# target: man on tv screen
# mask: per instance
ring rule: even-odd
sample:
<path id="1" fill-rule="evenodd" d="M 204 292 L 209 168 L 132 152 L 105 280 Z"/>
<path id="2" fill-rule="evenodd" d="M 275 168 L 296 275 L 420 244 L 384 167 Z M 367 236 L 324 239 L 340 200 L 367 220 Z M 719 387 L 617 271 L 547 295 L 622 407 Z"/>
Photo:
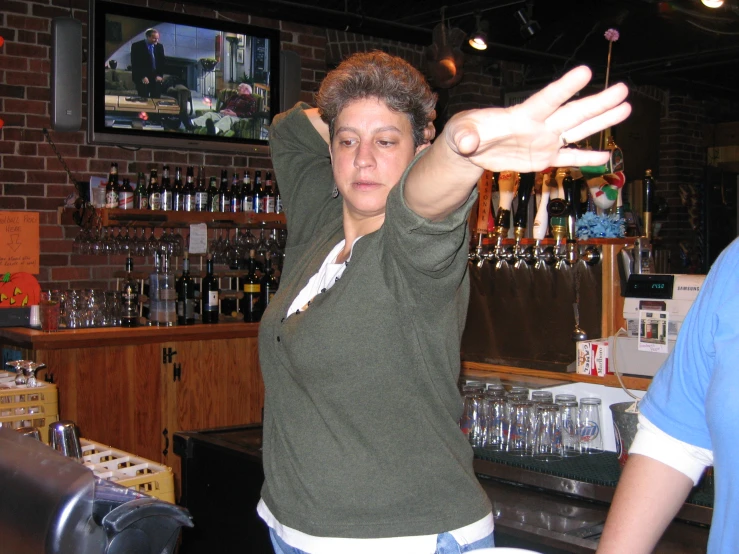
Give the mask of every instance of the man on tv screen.
<path id="1" fill-rule="evenodd" d="M 162 85 L 166 62 L 163 44 L 159 44 L 159 33 L 154 27 L 146 30 L 144 40 L 134 42 L 131 46 L 131 54 L 132 76 L 139 96 L 145 98 L 160 98 L 162 90 Z"/>
<path id="2" fill-rule="evenodd" d="M 251 118 L 258 114 L 258 99 L 253 95 L 252 87 L 246 83 L 241 83 L 238 87 L 238 92 L 226 100 L 224 104 L 218 112 L 208 112 L 201 116 L 192 120 L 192 124 L 197 127 L 205 127 L 207 130 L 207 134 L 227 133 L 232 130 L 233 126 L 244 118 Z"/>

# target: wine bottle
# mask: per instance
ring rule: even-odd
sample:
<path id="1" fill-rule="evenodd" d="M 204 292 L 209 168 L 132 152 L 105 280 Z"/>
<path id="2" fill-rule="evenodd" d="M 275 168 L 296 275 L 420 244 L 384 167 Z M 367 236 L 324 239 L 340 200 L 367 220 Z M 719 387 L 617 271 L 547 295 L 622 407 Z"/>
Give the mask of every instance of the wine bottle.
<path id="1" fill-rule="evenodd" d="M 132 209 L 134 205 L 134 192 L 130 184 L 130 179 L 124 178 L 123 182 L 119 190 L 118 195 L 118 207 L 125 210 Z"/>
<path id="2" fill-rule="evenodd" d="M 161 210 L 161 192 L 158 179 L 158 174 L 156 169 L 152 169 L 150 175 L 148 190 L 149 194 L 149 210 Z"/>
<path id="3" fill-rule="evenodd" d="M 195 211 L 202 212 L 208 211 L 208 193 L 205 182 L 205 171 L 203 166 L 200 167 L 197 179 L 197 186 L 195 194 Z"/>
<path id="4" fill-rule="evenodd" d="M 159 276 L 159 289 L 158 293 L 159 303 L 159 320 L 161 326 L 174 326 L 177 320 L 176 307 L 177 297 L 175 280 L 174 275 L 169 268 L 169 256 L 163 255 L 162 271 Z"/>
<path id="5" fill-rule="evenodd" d="M 110 168 L 108 181 L 106 187 L 106 201 L 105 208 L 118 208 L 118 165 L 116 162 L 112 162 Z"/>
<path id="6" fill-rule="evenodd" d="M 183 272 L 176 284 L 177 294 L 177 321 L 178 325 L 193 325 L 195 322 L 195 314 L 194 310 L 195 300 L 195 284 L 190 272 L 190 264 L 188 255 L 185 251 L 182 263 Z"/>
<path id="7" fill-rule="evenodd" d="M 263 314 L 277 291 L 279 286 L 279 283 L 275 275 L 275 269 L 272 262 L 271 257 L 268 256 L 266 260 L 265 271 L 260 283 L 261 289 L 260 293 L 261 295 L 261 313 Z"/>
<path id="8" fill-rule="evenodd" d="M 231 192 L 229 191 L 228 174 L 227 170 L 223 169 L 221 172 L 220 185 L 218 192 L 218 211 L 224 213 L 231 212 Z"/>
<path id="9" fill-rule="evenodd" d="M 123 283 L 121 296 L 122 300 L 121 313 L 121 327 L 136 327 L 139 323 L 139 284 L 133 275 L 133 259 L 129 256 L 126 260 L 126 275 Z"/>
<path id="10" fill-rule="evenodd" d="M 202 318 L 202 323 L 218 323 L 219 317 L 219 283 L 218 279 L 213 273 L 213 261 L 209 258 L 206 262 L 206 275 L 202 282 L 201 292 Z"/>
<path id="11" fill-rule="evenodd" d="M 148 209 L 148 194 L 145 174 L 139 171 L 136 188 L 134 192 L 134 209 Z"/>
<path id="12" fill-rule="evenodd" d="M 261 171 L 257 170 L 255 173 L 253 194 L 252 199 L 253 211 L 256 213 L 261 213 L 263 210 L 263 206 L 262 201 L 264 193 L 261 180 Z"/>
<path id="13" fill-rule="evenodd" d="M 242 300 L 241 308 L 245 322 L 256 322 L 260 321 L 262 313 L 261 306 L 261 285 L 260 280 L 256 273 L 257 265 L 255 257 L 255 250 L 251 248 L 247 265 L 248 273 L 243 281 L 243 290 L 244 296 Z"/>

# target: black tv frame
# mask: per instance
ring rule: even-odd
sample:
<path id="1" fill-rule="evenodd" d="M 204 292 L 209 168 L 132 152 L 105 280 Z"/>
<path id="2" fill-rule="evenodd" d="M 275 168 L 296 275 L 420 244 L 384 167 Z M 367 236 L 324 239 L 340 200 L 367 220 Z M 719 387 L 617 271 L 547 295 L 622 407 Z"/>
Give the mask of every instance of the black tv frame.
<path id="1" fill-rule="evenodd" d="M 250 139 L 185 133 L 164 130 L 156 131 L 111 128 L 105 126 L 105 51 L 106 15 L 110 14 L 147 20 L 178 24 L 259 38 L 269 39 L 270 122 L 279 111 L 280 95 L 280 33 L 278 29 L 245 24 L 226 20 L 202 17 L 179 12 L 172 12 L 99 0 L 89 0 L 88 42 L 89 46 L 87 93 L 87 140 L 90 145 L 111 145 L 132 148 L 164 148 L 193 151 L 202 151 L 249 155 L 269 155 L 269 145 L 267 139 Z"/>

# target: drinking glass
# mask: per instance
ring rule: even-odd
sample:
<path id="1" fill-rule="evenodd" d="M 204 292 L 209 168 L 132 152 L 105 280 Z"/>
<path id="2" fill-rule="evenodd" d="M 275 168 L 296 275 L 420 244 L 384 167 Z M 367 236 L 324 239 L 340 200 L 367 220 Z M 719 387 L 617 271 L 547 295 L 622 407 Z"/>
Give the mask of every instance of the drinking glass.
<path id="1" fill-rule="evenodd" d="M 531 392 L 531 400 L 537 404 L 548 403 L 553 403 L 553 394 L 549 391 L 544 391 L 536 390 Z"/>
<path id="2" fill-rule="evenodd" d="M 493 390 L 485 393 L 485 399 L 487 406 L 487 413 L 488 419 L 487 423 L 486 446 L 491 449 L 501 451 L 506 449 L 508 428 L 508 406 L 505 397 L 498 394 L 500 391 Z"/>
<path id="3" fill-rule="evenodd" d="M 577 400 L 576 395 L 572 394 L 562 393 L 554 395 L 554 402 L 560 404 L 558 403 L 567 402 L 577 402 Z"/>
<path id="4" fill-rule="evenodd" d="M 525 400 L 515 400 L 509 404 L 509 421 L 507 441 L 507 451 L 514 455 L 521 456 L 525 456 L 531 454 L 532 435 L 532 425 L 534 405 L 531 401 Z"/>
<path id="5" fill-rule="evenodd" d="M 580 455 L 580 441 L 579 426 L 578 422 L 579 418 L 579 412 L 577 400 L 560 400 L 557 404 L 559 405 L 561 414 L 562 439 L 563 457 L 572 457 Z"/>
<path id="6" fill-rule="evenodd" d="M 603 453 L 603 442 L 601 430 L 601 399 L 593 397 L 580 398 L 579 419 L 580 449 L 582 453 L 588 454 Z"/>
<path id="7" fill-rule="evenodd" d="M 467 437 L 469 442 L 474 446 L 480 446 L 484 445 L 485 440 L 484 436 L 486 427 L 485 414 L 485 406 L 484 397 L 481 390 L 475 387 L 465 387 L 464 393 L 463 412 L 460 421 L 460 427 L 462 431 Z"/>
<path id="8" fill-rule="evenodd" d="M 65 293 L 64 307 L 65 311 L 65 320 L 66 328 L 71 329 L 76 329 L 82 327 L 80 296 L 79 291 L 73 290 L 67 290 Z"/>
<path id="9" fill-rule="evenodd" d="M 537 423 L 533 455 L 535 459 L 543 461 L 554 461 L 563 458 L 562 441 L 562 428 L 560 407 L 553 403 L 542 403 L 537 406 Z"/>
<path id="10" fill-rule="evenodd" d="M 39 306 L 41 330 L 49 333 L 58 331 L 59 327 L 60 308 L 59 303 L 59 291 L 42 291 L 40 297 Z"/>

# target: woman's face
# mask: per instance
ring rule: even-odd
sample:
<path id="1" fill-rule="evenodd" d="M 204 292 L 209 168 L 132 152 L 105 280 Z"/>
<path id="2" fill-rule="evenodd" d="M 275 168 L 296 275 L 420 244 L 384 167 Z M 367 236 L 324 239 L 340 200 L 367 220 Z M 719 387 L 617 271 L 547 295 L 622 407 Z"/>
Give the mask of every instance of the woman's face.
<path id="1" fill-rule="evenodd" d="M 384 213 L 387 197 L 390 191 L 399 181 L 403 173 L 418 151 L 414 146 L 410 121 L 405 114 L 392 111 L 382 102 L 374 98 L 355 100 L 346 106 L 336 118 L 331 150 L 334 178 L 347 210 L 354 216 L 361 218 L 377 216 Z"/>

